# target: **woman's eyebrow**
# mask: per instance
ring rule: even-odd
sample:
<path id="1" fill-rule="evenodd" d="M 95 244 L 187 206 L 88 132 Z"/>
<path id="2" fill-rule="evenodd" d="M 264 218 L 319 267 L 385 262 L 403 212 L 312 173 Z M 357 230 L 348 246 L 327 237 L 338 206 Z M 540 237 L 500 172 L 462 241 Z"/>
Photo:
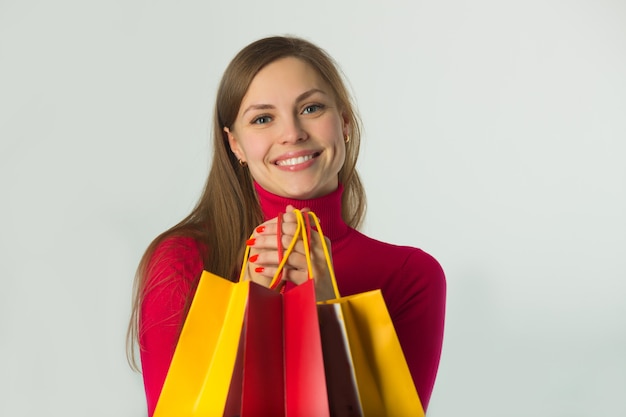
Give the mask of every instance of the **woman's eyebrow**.
<path id="1" fill-rule="evenodd" d="M 261 110 L 274 109 L 275 107 L 274 105 L 268 104 L 252 104 L 254 105 L 250 105 L 242 114 L 242 116 L 243 116 L 248 112 L 252 110 Z"/>
<path id="2" fill-rule="evenodd" d="M 324 95 L 328 95 L 322 90 L 317 88 L 313 88 L 301 94 L 297 97 L 296 102 L 299 102 L 305 100 L 312 95 L 316 93 L 320 93 Z"/>
<path id="3" fill-rule="evenodd" d="M 296 102 L 300 102 L 308 98 L 316 93 L 320 93 L 324 95 L 328 95 L 322 90 L 317 88 L 313 88 L 301 94 L 296 98 Z M 275 109 L 275 106 L 271 104 L 252 104 L 246 108 L 242 115 L 243 116 L 248 112 L 252 110 L 262 110 Z"/>

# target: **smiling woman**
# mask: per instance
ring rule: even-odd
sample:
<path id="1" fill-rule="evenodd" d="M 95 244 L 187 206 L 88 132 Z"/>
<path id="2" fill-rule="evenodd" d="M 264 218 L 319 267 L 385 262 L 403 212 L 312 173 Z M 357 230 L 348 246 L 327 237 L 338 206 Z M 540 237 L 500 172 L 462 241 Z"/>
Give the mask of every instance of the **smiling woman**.
<path id="1" fill-rule="evenodd" d="M 345 160 L 344 138 L 348 139 L 349 121 L 347 115 L 337 105 L 330 87 L 311 66 L 296 57 L 286 57 L 271 63 L 259 71 L 249 87 L 241 103 L 241 109 L 232 127 L 224 127 L 231 149 L 240 161 L 247 163 L 250 172 L 259 185 L 266 190 L 282 196 L 301 200 L 319 197 L 328 194 L 337 188 L 339 172 Z"/>
<path id="2" fill-rule="evenodd" d="M 371 239 L 357 231 L 364 215 L 365 194 L 355 168 L 360 144 L 360 124 L 346 88 L 332 59 L 317 46 L 297 38 L 273 37 L 256 41 L 242 50 L 227 67 L 218 90 L 214 116 L 213 138 L 214 148 L 212 165 L 204 192 L 194 210 L 181 222 L 156 238 L 147 249 L 140 263 L 136 279 L 133 312 L 129 328 L 129 350 L 132 356 L 134 344 L 138 339 L 149 414 L 153 414 L 188 310 L 203 269 L 233 280 L 237 279 L 245 246 L 252 248 L 245 277 L 266 286 L 276 271 L 280 258 L 276 233 L 282 232 L 285 247 L 297 231 L 293 208 L 313 210 L 320 216 L 332 254 L 333 265 L 340 294 L 350 295 L 380 288 L 382 292 L 423 406 L 427 407 L 436 377 L 442 345 L 446 289 L 443 271 L 436 260 L 420 249 L 396 246 Z M 313 230 L 311 248 L 317 300 L 328 299 L 334 294 L 320 236 Z M 304 246 L 300 240 L 288 260 L 282 279 L 290 286 L 301 284 L 308 276 Z"/>

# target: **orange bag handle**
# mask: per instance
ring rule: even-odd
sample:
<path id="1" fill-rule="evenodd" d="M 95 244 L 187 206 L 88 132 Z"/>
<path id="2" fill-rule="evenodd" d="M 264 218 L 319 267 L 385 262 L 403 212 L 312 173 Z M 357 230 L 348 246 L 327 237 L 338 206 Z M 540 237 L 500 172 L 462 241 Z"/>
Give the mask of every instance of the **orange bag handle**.
<path id="1" fill-rule="evenodd" d="M 317 231 L 320 238 L 330 276 L 335 298 L 340 298 L 340 294 L 338 288 L 336 277 L 332 263 L 330 252 L 324 235 L 320 223 L 319 218 L 312 212 L 310 211 L 306 213 L 307 217 L 308 238 L 310 241 L 310 225 L 309 218 L 313 220 Z M 310 263 L 310 252 L 311 251 L 307 250 L 309 244 L 305 243 L 305 254 L 307 257 L 307 262 Z"/>

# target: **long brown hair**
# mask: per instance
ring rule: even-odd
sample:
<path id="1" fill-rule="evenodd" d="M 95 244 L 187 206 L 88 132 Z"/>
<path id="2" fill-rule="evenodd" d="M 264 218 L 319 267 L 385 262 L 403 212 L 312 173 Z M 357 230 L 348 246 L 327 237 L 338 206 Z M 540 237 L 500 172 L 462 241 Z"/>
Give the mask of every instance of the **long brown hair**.
<path id="1" fill-rule="evenodd" d="M 324 50 L 305 40 L 293 37 L 270 37 L 253 42 L 238 53 L 226 68 L 218 89 L 213 118 L 213 156 L 209 175 L 203 192 L 196 206 L 185 219 L 160 235 L 149 245 L 140 262 L 135 279 L 132 311 L 127 336 L 127 354 L 132 367 L 137 370 L 134 347 L 139 335 L 139 317 L 142 303 L 146 295 L 152 289 L 147 287 L 148 264 L 157 246 L 165 239 L 172 236 L 187 236 L 195 239 L 208 249 L 203 255 L 204 269 L 225 278 L 232 279 L 236 277 L 246 240 L 254 228 L 264 220 L 253 184 L 253 180 L 247 168 L 242 167 L 230 149 L 224 127 L 232 127 L 238 114 L 241 102 L 256 74 L 268 64 L 285 57 L 295 57 L 309 64 L 333 90 L 338 107 L 342 110 L 349 122 L 350 140 L 346 145 L 346 156 L 344 164 L 339 173 L 339 181 L 344 187 L 342 202 L 342 215 L 346 223 L 355 229 L 361 225 L 365 212 L 365 193 L 356 168 L 360 145 L 361 125 L 350 96 L 335 62 Z M 187 307 L 191 301 L 192 292 Z"/>

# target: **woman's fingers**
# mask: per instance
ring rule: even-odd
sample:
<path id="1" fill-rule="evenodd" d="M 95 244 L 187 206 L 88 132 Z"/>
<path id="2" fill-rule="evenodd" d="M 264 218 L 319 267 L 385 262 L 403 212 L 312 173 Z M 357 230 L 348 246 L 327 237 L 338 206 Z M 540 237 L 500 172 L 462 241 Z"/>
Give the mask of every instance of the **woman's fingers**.
<path id="1" fill-rule="evenodd" d="M 250 279 L 263 285 L 268 286 L 276 272 L 280 263 L 279 248 L 283 257 L 294 239 L 296 240 L 293 250 L 288 256 L 284 265 L 282 279 L 290 281 L 296 284 L 302 284 L 312 275 L 316 284 L 316 293 L 318 300 L 333 298 L 334 294 L 326 259 L 319 234 L 315 230 L 311 230 L 310 252 L 311 266 L 309 267 L 302 238 L 298 231 L 297 217 L 293 212 L 294 206 L 287 206 L 286 213 L 281 214 L 280 249 L 278 241 L 278 218 L 272 219 L 260 225 L 255 229 L 252 238 L 248 240 L 247 244 L 251 249 L 247 272 Z M 305 208 L 300 211 L 310 211 Z M 312 268 L 312 274 L 308 270 Z M 330 247 L 330 242 L 326 240 Z"/>
<path id="2" fill-rule="evenodd" d="M 277 224 L 267 224 L 256 230 L 252 237 L 247 243 L 252 248 L 263 250 L 271 249 L 278 250 L 277 229 Z M 297 230 L 297 225 L 293 224 L 286 224 L 282 226 L 281 241 L 282 247 L 285 248 L 289 246 L 295 235 Z"/>
<path id="3" fill-rule="evenodd" d="M 277 252 L 269 251 L 265 251 L 252 256 L 250 259 L 248 268 L 253 281 L 263 285 L 268 286 L 280 266 L 276 263 L 278 256 Z M 305 255 L 297 252 L 293 252 L 287 259 L 282 270 L 283 271 L 282 280 L 286 281 L 290 281 L 298 285 L 304 283 L 309 277 L 309 270 Z"/>

